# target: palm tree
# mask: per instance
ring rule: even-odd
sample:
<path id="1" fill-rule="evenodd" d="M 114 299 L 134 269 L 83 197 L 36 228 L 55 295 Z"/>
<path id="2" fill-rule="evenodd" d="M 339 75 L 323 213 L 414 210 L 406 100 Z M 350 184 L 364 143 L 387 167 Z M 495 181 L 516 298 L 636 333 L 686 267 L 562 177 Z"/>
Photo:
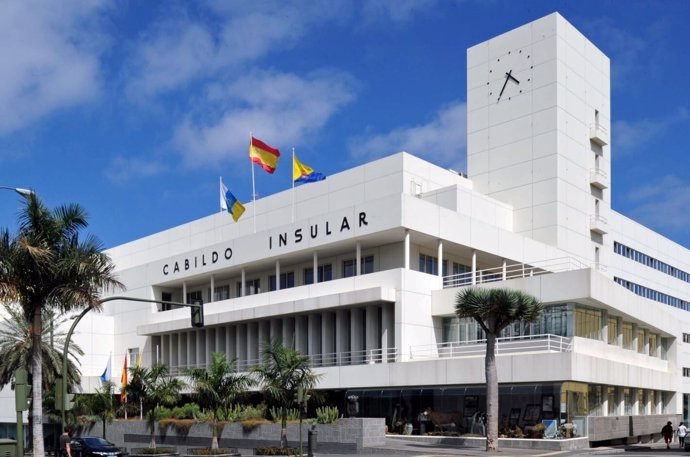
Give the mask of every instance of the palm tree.
<path id="1" fill-rule="evenodd" d="M 102 422 L 102 437 L 106 440 L 106 423 L 112 422 L 114 418 L 116 406 L 113 400 L 113 382 L 107 381 L 102 384 L 101 388 L 96 390 L 94 394 L 80 395 L 80 402 L 82 407 Z"/>
<path id="2" fill-rule="evenodd" d="M 190 379 L 196 403 L 209 413 L 212 423 L 212 436 L 211 449 L 217 449 L 219 436 L 223 429 L 220 423 L 227 415 L 229 409 L 239 396 L 246 392 L 253 382 L 252 378 L 247 375 L 237 373 L 235 360 L 228 362 L 222 352 L 213 352 L 211 364 L 208 370 L 200 368 L 187 369 L 187 374 Z"/>
<path id="3" fill-rule="evenodd" d="M 496 342 L 500 332 L 514 322 L 522 320 L 528 322 L 536 320 L 543 310 L 543 306 L 537 298 L 518 290 L 501 289 L 466 288 L 457 293 L 456 300 L 456 313 L 459 318 L 473 317 L 482 328 L 486 334 L 485 376 L 486 380 L 487 424 L 486 451 L 498 451 L 498 380 L 496 364 Z"/>
<path id="4" fill-rule="evenodd" d="M 18 232 L 13 238 L 7 229 L 0 230 L 0 302 L 20 304 L 26 320 L 30 323 L 31 342 L 29 371 L 32 375 L 32 403 L 31 414 L 34 455 L 40 456 L 44 455 L 42 410 L 43 400 L 42 380 L 43 354 L 41 343 L 43 330 L 43 308 L 57 309 L 63 313 L 85 306 L 100 309 L 99 294 L 105 290 L 123 287 L 113 276 L 113 265 L 109 257 L 105 254 L 96 238 L 89 236 L 83 241 L 79 239 L 79 232 L 87 226 L 87 217 L 83 208 L 76 204 L 60 206 L 51 212 L 40 200 L 35 193 L 25 197 L 25 206 L 20 214 Z"/>
<path id="5" fill-rule="evenodd" d="M 162 406 L 173 406 L 181 399 L 181 390 L 187 385 L 181 380 L 170 376 L 167 366 L 162 364 L 155 364 L 149 369 L 142 367 L 136 367 L 131 370 L 132 379 L 128 384 L 125 392 L 141 399 L 147 410 L 146 414 L 149 430 L 151 434 L 150 445 L 151 448 L 156 448 L 155 433 L 155 425 L 158 418 L 158 408 Z"/>
<path id="6" fill-rule="evenodd" d="M 251 370 L 257 375 L 263 393 L 270 401 L 280 407 L 281 415 L 281 429 L 280 444 L 281 448 L 287 448 L 287 411 L 296 401 L 298 390 L 301 388 L 306 392 L 315 388 L 320 376 L 312 371 L 310 359 L 293 349 L 287 347 L 278 341 L 274 341 L 262 347 L 262 363 Z"/>
<path id="7" fill-rule="evenodd" d="M 3 304 L 3 319 L 0 323 L 0 388 L 13 382 L 14 373 L 19 367 L 27 367 L 31 353 L 31 335 L 30 326 L 19 306 L 8 304 Z M 41 344 L 43 355 L 43 388 L 47 389 L 55 384 L 55 379 L 60 376 L 62 368 L 62 351 L 66 335 L 64 331 L 68 318 L 61 316 L 57 316 L 53 310 L 44 307 L 42 320 L 48 323 L 43 329 Z M 80 370 L 71 359 L 76 359 L 84 354 L 83 350 L 72 340 L 69 345 L 69 353 L 67 375 L 68 381 L 73 384 L 80 384 Z"/>

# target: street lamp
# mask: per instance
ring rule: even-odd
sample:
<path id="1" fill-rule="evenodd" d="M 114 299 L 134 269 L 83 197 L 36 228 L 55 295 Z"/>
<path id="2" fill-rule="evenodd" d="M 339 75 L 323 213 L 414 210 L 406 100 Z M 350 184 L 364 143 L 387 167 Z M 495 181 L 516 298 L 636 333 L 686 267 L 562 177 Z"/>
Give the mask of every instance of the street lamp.
<path id="1" fill-rule="evenodd" d="M 34 191 L 33 191 L 29 189 L 22 188 L 18 188 L 6 186 L 0 186 L 0 189 L 16 191 L 15 192 L 23 196 L 24 197 L 28 197 L 34 194 Z"/>
<path id="2" fill-rule="evenodd" d="M 68 332 L 65 339 L 62 358 L 62 381 L 60 386 L 57 387 L 61 389 L 63 405 L 59 405 L 61 410 L 62 430 L 64 430 L 66 423 L 67 383 L 67 375 L 68 347 L 74 330 L 80 321 L 94 307 L 86 307 L 75 319 Z M 199 326 L 194 319 L 195 311 L 201 315 L 201 326 L 203 326 L 203 302 L 197 301 L 193 304 L 173 302 L 169 301 L 155 300 L 140 298 L 117 296 L 112 296 L 100 300 L 98 304 L 102 304 L 111 301 L 117 300 L 172 305 L 188 307 L 193 311 L 192 316 L 192 325 Z"/>

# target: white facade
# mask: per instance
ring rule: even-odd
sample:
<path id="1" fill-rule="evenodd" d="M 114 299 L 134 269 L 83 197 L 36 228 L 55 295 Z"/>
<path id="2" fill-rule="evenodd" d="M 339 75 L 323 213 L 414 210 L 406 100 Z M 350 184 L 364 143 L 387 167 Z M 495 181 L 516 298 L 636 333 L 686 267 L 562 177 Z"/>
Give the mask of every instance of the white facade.
<path id="1" fill-rule="evenodd" d="M 100 376 L 110 351 L 113 355 L 113 380 L 119 380 L 123 357 L 141 352 L 144 365 L 165 362 L 175 374 L 188 367 L 206 365 L 213 351 L 221 351 L 243 368 L 257 361 L 262 343 L 277 338 L 309 355 L 322 378 L 319 388 L 330 391 L 478 387 L 484 383 L 483 352 L 477 353 L 469 325 L 453 321 L 455 293 L 467 285 L 510 287 L 529 292 L 560 313 L 538 329 L 560 328 L 561 334 L 535 334 L 537 327 L 512 327 L 498 358 L 499 381 L 506 386 L 556 385 L 554 413 L 563 417 L 682 414 L 685 395 L 690 394 L 690 335 L 690 273 L 690 251 L 610 209 L 610 78 L 608 58 L 558 14 L 553 14 L 468 49 L 468 179 L 403 152 L 328 177 L 325 181 L 305 185 L 258 200 L 237 224 L 223 212 L 119 246 L 109 251 L 129 297 L 176 301 L 204 299 L 205 329 L 191 328 L 189 308 L 164 310 L 158 305 L 113 301 L 90 327 L 82 323 L 76 333 L 86 345 L 89 362 L 81 368 L 86 376 Z M 471 408 L 466 399 L 455 407 Z"/>

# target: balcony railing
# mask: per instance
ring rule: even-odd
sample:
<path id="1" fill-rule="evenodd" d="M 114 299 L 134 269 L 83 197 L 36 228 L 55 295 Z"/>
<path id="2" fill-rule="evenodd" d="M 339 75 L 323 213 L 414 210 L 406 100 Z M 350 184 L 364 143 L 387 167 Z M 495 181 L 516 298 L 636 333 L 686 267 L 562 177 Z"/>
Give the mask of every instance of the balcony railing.
<path id="1" fill-rule="evenodd" d="M 608 130 L 599 124 L 595 123 L 590 125 L 590 139 L 601 146 L 605 146 L 609 143 L 609 139 Z"/>
<path id="2" fill-rule="evenodd" d="M 550 334 L 497 338 L 497 355 L 508 354 L 544 352 L 572 352 L 572 338 Z M 462 342 L 460 341 L 426 345 L 414 346 L 410 348 L 410 359 L 416 360 L 423 359 L 450 358 L 484 356 L 486 349 L 486 339 Z"/>
<path id="3" fill-rule="evenodd" d="M 393 363 L 398 361 L 398 352 L 397 348 L 381 349 L 363 350 L 335 353 L 325 353 L 308 355 L 312 368 L 335 366 L 359 365 L 370 364 Z M 210 362 L 206 363 L 188 365 L 168 365 L 169 371 L 172 376 L 184 376 L 187 370 L 191 368 L 209 368 Z M 254 358 L 255 359 L 237 360 L 236 365 L 237 372 L 248 372 L 254 367 L 260 365 L 262 359 Z"/>
<path id="4" fill-rule="evenodd" d="M 608 188 L 609 184 L 608 176 L 606 172 L 598 168 L 591 168 L 590 171 L 590 184 L 600 189 L 604 189 Z"/>
<path id="5" fill-rule="evenodd" d="M 511 279 L 528 277 L 542 274 L 575 270 L 580 269 L 587 268 L 587 265 L 577 259 L 570 257 L 559 258 L 536 262 L 529 264 L 514 264 L 506 265 L 505 269 L 501 266 L 476 271 L 475 281 L 471 271 L 453 275 L 443 277 L 443 288 L 458 287 L 500 281 Z"/>
<path id="6" fill-rule="evenodd" d="M 591 215 L 590 218 L 590 230 L 597 233 L 602 234 L 602 235 L 608 233 L 608 223 L 606 218 L 602 216 L 598 215 Z"/>

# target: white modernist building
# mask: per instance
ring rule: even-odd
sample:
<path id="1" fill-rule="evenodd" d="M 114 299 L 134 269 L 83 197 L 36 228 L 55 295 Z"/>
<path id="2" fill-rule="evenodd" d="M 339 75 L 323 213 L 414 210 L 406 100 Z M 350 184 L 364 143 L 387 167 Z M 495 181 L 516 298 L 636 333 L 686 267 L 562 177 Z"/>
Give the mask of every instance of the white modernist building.
<path id="1" fill-rule="evenodd" d="M 162 361 L 174 373 L 208 364 L 211 352 L 222 351 L 242 369 L 257 362 L 263 342 L 278 339 L 308 355 L 322 377 L 319 387 L 345 408 L 347 397 L 358 397 L 359 415 L 386 416 L 391 428 L 394 415 L 419 429 L 425 426 L 419 414 L 425 407 L 460 413 L 465 431 L 478 433 L 477 415 L 485 408 L 482 330 L 472 321 L 454 317 L 455 294 L 465 286 L 516 288 L 537 296 L 547 306 L 539 322 L 511 325 L 499 343 L 498 368 L 502 425 L 530 426 L 545 418 L 571 422 L 593 442 L 655 434 L 666 417 L 686 420 L 690 384 L 690 251 L 611 209 L 610 78 L 608 58 L 562 17 L 555 13 L 472 47 L 467 51 L 468 177 L 402 152 L 254 202 L 237 224 L 225 213 L 215 214 L 108 250 L 130 297 L 176 301 L 204 300 L 205 328 L 191 327 L 189 309 L 115 301 L 77 333 L 91 357 L 83 372 L 99 376 L 112 352 L 113 378 L 117 381 L 124 358 L 142 356 L 144 365 Z"/>

